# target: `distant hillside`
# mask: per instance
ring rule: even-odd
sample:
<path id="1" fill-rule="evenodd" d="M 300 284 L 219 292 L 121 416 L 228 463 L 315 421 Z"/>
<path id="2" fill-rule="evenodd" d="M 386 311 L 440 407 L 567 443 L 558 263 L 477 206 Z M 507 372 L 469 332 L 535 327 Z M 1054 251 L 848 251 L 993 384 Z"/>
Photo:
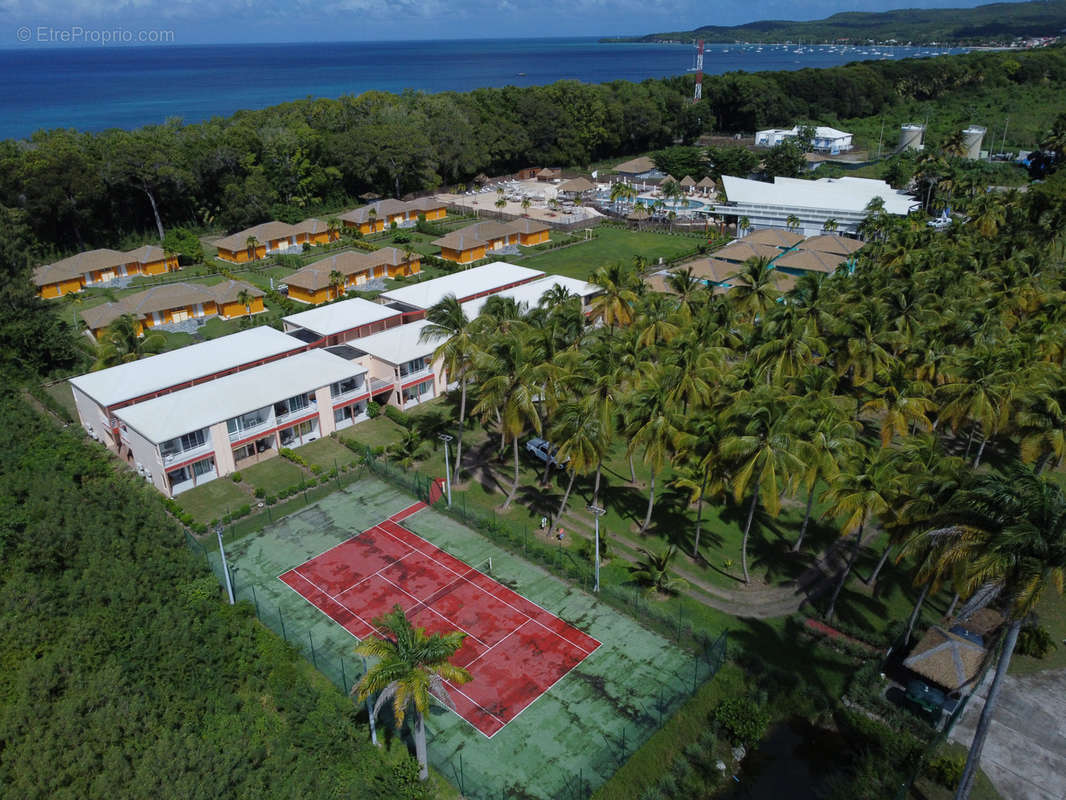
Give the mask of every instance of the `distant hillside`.
<path id="1" fill-rule="evenodd" d="M 1040 2 L 998 3 L 963 9 L 905 9 L 878 13 L 856 12 L 838 13 L 823 20 L 799 22 L 793 21 L 760 21 L 732 27 L 704 26 L 692 31 L 650 34 L 640 37 L 613 37 L 600 40 L 607 42 L 655 42 L 672 41 L 687 42 L 703 39 L 708 42 L 844 42 L 857 43 L 871 41 L 881 43 L 892 41 L 917 44 L 945 43 L 974 45 L 1009 42 L 1017 38 L 1059 36 L 1066 32 L 1066 0 L 1049 0 Z"/>

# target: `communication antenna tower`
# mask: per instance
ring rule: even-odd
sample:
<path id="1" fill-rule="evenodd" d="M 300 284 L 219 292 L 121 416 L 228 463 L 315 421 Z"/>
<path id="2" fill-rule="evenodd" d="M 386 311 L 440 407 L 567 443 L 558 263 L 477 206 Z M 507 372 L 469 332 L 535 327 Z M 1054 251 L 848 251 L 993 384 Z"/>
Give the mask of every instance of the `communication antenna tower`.
<path id="1" fill-rule="evenodd" d="M 699 102 L 702 98 L 703 63 L 704 51 L 704 40 L 699 40 L 697 52 L 695 69 L 696 73 L 696 77 L 693 100 L 693 104 Z"/>

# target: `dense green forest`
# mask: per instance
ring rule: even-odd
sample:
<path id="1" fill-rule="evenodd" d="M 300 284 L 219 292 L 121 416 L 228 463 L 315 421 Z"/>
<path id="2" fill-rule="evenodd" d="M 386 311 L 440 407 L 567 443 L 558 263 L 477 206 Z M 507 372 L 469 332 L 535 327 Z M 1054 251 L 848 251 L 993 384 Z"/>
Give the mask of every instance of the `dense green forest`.
<path id="1" fill-rule="evenodd" d="M 976 91 L 1025 103 L 1029 93 L 1066 88 L 1066 48 L 1022 52 L 978 53 L 932 59 L 857 63 L 825 70 L 707 76 L 702 104 L 691 104 L 692 76 L 597 85 L 563 82 L 541 87 L 482 89 L 463 94 L 371 93 L 337 99 L 304 100 L 196 124 L 172 124 L 91 134 L 67 130 L 40 131 L 27 141 L 0 141 L 0 206 L 17 210 L 28 228 L 29 242 L 37 257 L 118 244 L 123 238 L 183 225 L 233 230 L 272 218 L 295 220 L 324 208 L 338 208 L 369 192 L 402 194 L 470 180 L 477 173 L 499 174 L 530 165 L 583 165 L 660 148 L 713 131 L 746 131 L 803 120 L 831 121 L 877 116 L 906 103 L 957 102 Z M 1047 109 L 1048 119 L 1038 121 L 1042 133 L 1055 111 Z"/>
<path id="2" fill-rule="evenodd" d="M 1066 25 L 1066 2 L 1037 0 L 1033 2 L 994 3 L 973 8 L 903 9 L 880 12 L 842 12 L 817 21 L 764 20 L 735 26 L 702 26 L 691 31 L 649 34 L 641 37 L 610 37 L 601 41 L 690 41 L 771 43 L 786 42 L 891 42 L 922 44 L 934 43 L 967 45 L 1009 42 L 1016 38 L 1059 36 Z"/>
<path id="3" fill-rule="evenodd" d="M 180 529 L 165 513 L 159 496 L 130 473 L 117 472 L 108 454 L 27 408 L 24 400 L 7 390 L 0 397 L 0 602 L 0 795 L 15 798 L 256 798 L 260 797 L 423 798 L 426 790 L 417 780 L 417 769 L 401 744 L 385 752 L 372 746 L 353 706 L 291 648 L 256 622 L 250 608 L 222 605 L 215 576 L 186 549 Z"/>

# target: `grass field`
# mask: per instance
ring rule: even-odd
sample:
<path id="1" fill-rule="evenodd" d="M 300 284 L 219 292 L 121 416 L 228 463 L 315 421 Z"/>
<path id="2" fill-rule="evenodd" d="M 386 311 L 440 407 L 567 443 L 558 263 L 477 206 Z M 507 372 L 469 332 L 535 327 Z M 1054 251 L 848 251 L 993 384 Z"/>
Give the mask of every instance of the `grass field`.
<path id="1" fill-rule="evenodd" d="M 275 494 L 281 490 L 300 483 L 302 477 L 306 477 L 306 472 L 299 466 L 281 457 L 275 457 L 241 470 L 242 481 L 256 488 L 262 488 L 268 496 Z"/>
<path id="2" fill-rule="evenodd" d="M 688 253 L 695 253 L 700 240 L 693 237 L 621 229 L 613 226 L 602 226 L 597 229 L 597 236 L 594 240 L 559 249 L 521 258 L 520 265 L 552 273 L 586 280 L 599 266 L 614 262 L 632 263 L 635 257 L 641 256 L 651 264 L 657 263 L 660 258 L 667 260 Z"/>
<path id="3" fill-rule="evenodd" d="M 431 763 L 469 798 L 512 796 L 538 798 L 585 797 L 608 778 L 635 748 L 641 745 L 707 674 L 690 656 L 594 598 L 496 546 L 478 534 L 429 508 L 407 519 L 405 526 L 469 564 L 483 564 L 492 556 L 494 578 L 600 640 L 604 644 L 490 740 L 450 711 L 435 711 L 429 718 Z M 352 651 L 355 639 L 278 580 L 276 576 L 369 527 L 410 504 L 412 497 L 368 477 L 257 533 L 226 546 L 239 597 L 254 604 L 265 622 L 301 648 L 339 686 L 349 687 L 362 669 Z"/>

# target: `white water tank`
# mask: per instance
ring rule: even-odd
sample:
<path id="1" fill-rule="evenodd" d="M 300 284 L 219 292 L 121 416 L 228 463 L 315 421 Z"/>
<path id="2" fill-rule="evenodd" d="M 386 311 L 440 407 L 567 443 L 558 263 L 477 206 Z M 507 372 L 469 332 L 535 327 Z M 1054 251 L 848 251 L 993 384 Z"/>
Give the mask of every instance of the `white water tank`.
<path id="1" fill-rule="evenodd" d="M 901 151 L 919 150 L 923 149 L 924 131 L 924 125 L 916 123 L 906 123 L 901 126 L 900 132 L 899 149 Z"/>
<path id="2" fill-rule="evenodd" d="M 965 151 L 964 157 L 968 159 L 979 159 L 981 154 L 981 147 L 986 130 L 986 128 L 976 125 L 972 125 L 962 131 L 964 139 Z"/>

